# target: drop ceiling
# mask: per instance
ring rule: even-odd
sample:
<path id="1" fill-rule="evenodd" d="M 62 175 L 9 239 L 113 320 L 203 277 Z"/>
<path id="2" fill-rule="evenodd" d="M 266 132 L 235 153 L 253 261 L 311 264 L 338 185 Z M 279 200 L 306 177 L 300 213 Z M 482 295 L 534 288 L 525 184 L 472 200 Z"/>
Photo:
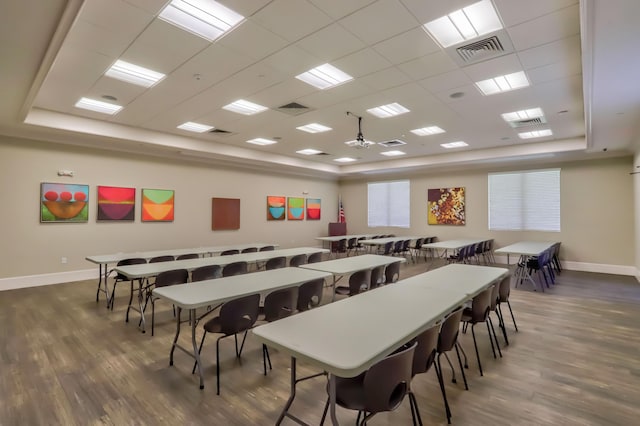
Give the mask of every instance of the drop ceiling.
<path id="1" fill-rule="evenodd" d="M 628 153 L 637 139 L 638 98 L 637 60 L 624 45 L 640 37 L 635 21 L 640 12 L 637 1 L 600 2 L 585 0 L 492 0 L 504 27 L 499 36 L 508 46 L 507 51 L 464 65 L 450 48 L 442 49 L 424 29 L 422 25 L 475 1 L 403 0 L 251 0 L 218 0 L 246 18 L 232 30 L 213 43 L 157 18 L 167 0 L 97 0 L 48 2 L 44 15 L 34 12 L 42 3 L 29 0 L 10 6 L 1 19 L 3 32 L 22 31 L 23 37 L 12 34 L 17 46 L 4 47 L 0 53 L 9 75 L 0 82 L 8 97 L 0 116 L 0 133 L 121 151 L 153 153 L 168 158 L 216 163 L 221 161 L 270 168 L 288 168 L 335 176 L 430 168 L 450 164 L 503 162 L 507 159 L 592 157 L 602 152 Z M 145 88 L 104 76 L 107 69 L 119 59 L 166 74 L 158 84 Z M 351 81 L 322 91 L 294 77 L 326 62 L 355 77 Z M 473 82 L 524 70 L 531 86 L 491 96 L 482 95 Z M 500 114 L 537 107 L 544 111 L 546 123 L 513 129 Z M 110 116 L 74 107 L 82 96 L 123 105 L 121 112 Z M 268 107 L 267 111 L 247 117 L 221 108 L 240 98 Z M 364 139 L 375 142 L 401 140 L 407 144 L 390 148 L 375 143 L 366 149 L 346 145 L 359 132 L 357 116 L 361 116 Z M 411 111 L 391 118 L 377 118 L 366 110 L 389 103 L 398 103 Z M 215 126 L 216 132 L 194 133 L 176 128 L 187 121 Z M 552 129 L 552 136 L 520 140 L 518 132 Z M 314 122 L 330 127 L 331 131 L 309 134 L 296 128 Z M 417 137 L 410 130 L 438 125 L 445 133 Z M 278 142 L 267 146 L 249 145 L 247 139 L 267 138 Z M 468 147 L 446 150 L 441 144 L 464 140 Z M 392 149 L 404 151 L 405 155 L 389 158 L 380 153 Z M 292 112 L 278 108 L 291 102 L 305 107 Z M 324 154 L 306 156 L 295 152 L 312 148 Z M 347 156 L 357 160 L 343 165 L 333 160 Z M 623 52 L 611 51 L 611 46 L 619 46 Z"/>

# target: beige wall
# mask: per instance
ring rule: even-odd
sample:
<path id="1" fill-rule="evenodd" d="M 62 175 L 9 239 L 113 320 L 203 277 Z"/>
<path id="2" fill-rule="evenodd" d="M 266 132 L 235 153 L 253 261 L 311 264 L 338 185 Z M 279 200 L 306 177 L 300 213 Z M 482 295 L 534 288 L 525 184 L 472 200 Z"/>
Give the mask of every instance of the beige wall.
<path id="1" fill-rule="evenodd" d="M 0 278 L 45 274 L 91 269 L 95 266 L 84 260 L 85 256 L 127 251 L 220 245 L 248 242 L 274 242 L 286 247 L 319 245 L 313 238 L 327 234 L 327 223 L 336 219 L 338 184 L 334 181 L 201 166 L 188 163 L 178 164 L 174 162 L 80 149 L 0 136 L 0 153 L 1 193 L 5 200 L 1 215 L 2 230 Z M 89 223 L 39 223 L 39 200 L 40 182 L 66 182 L 90 185 Z M 96 223 L 96 185 L 106 185 L 136 187 L 136 218 L 133 223 Z M 276 195 L 318 198 L 322 199 L 322 219 L 318 221 L 266 221 L 266 195 Z M 140 223 L 140 188 L 175 189 L 175 219 L 174 223 Z M 212 197 L 241 198 L 241 228 L 237 231 L 211 231 L 211 201 Z M 74 178 L 56 176 L 59 169 L 74 170 Z M 61 264 L 61 257 L 68 258 L 68 264 Z"/>
<path id="2" fill-rule="evenodd" d="M 487 173 L 492 172 L 524 169 L 519 168 L 475 170 L 459 172 L 428 174 L 415 173 L 410 176 L 411 186 L 411 228 L 367 228 L 367 182 L 388 180 L 385 176 L 364 180 L 342 182 L 340 189 L 346 213 L 349 232 L 360 233 L 375 232 L 414 235 L 437 236 L 440 240 L 470 237 L 495 238 L 496 248 L 522 240 L 562 241 L 562 257 L 569 261 L 599 264 L 632 266 L 636 264 L 635 251 L 634 195 L 633 182 L 628 173 L 632 166 L 632 157 L 576 162 L 558 165 L 561 169 L 561 232 L 488 231 Z M 426 208 L 427 204 L 427 188 L 466 187 L 466 226 L 436 226 L 427 224 Z"/>

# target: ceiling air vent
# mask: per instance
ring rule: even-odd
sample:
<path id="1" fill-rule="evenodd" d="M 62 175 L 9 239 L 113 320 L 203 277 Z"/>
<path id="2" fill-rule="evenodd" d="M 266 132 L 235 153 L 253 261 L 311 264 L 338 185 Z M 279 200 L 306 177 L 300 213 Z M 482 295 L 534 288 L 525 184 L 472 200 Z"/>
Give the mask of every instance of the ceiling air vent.
<path id="1" fill-rule="evenodd" d="M 379 142 L 378 144 L 386 147 L 394 147 L 407 144 L 406 143 L 405 141 L 399 140 L 395 139 L 397 140 L 391 140 L 383 142 Z"/>
<path id="2" fill-rule="evenodd" d="M 214 129 L 209 132 L 209 133 L 218 135 L 222 135 L 222 136 L 226 135 L 230 135 L 232 132 L 221 129 L 215 128 Z"/>
<path id="3" fill-rule="evenodd" d="M 532 126 L 544 124 L 546 123 L 546 119 L 543 117 L 538 117 L 536 118 L 526 119 L 508 122 L 511 127 L 514 128 L 519 128 Z"/>
<path id="4" fill-rule="evenodd" d="M 281 112 L 291 115 L 296 116 L 312 110 L 311 108 L 307 107 L 296 102 L 292 102 L 285 105 L 283 105 L 275 109 Z"/>
<path id="5" fill-rule="evenodd" d="M 514 52 L 513 44 L 505 30 L 499 30 L 488 37 L 463 45 L 453 46 L 449 48 L 445 49 L 452 59 L 461 66 L 465 66 L 502 56 Z"/>

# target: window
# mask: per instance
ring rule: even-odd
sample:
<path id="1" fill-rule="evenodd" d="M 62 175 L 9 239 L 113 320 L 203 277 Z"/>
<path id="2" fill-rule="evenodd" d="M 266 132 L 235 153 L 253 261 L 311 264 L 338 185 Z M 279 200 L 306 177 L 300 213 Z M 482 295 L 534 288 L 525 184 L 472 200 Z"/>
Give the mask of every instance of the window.
<path id="1" fill-rule="evenodd" d="M 492 173 L 488 175 L 489 230 L 515 230 L 560 231 L 560 169 L 548 169 L 522 172 Z"/>
<path id="2" fill-rule="evenodd" d="M 409 228 L 410 224 L 410 183 L 407 179 L 402 181 L 378 182 L 368 184 L 368 227 L 374 227 L 391 226 L 398 227 Z"/>

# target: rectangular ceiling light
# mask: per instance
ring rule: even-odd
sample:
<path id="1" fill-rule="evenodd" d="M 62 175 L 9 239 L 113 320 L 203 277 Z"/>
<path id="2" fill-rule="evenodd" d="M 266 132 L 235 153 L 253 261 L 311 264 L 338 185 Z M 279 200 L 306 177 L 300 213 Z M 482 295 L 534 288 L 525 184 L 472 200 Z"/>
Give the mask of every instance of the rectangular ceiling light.
<path id="1" fill-rule="evenodd" d="M 549 129 L 545 129 L 543 130 L 533 131 L 521 133 L 518 133 L 518 136 L 522 139 L 538 138 L 542 137 L 551 136 L 553 132 Z"/>
<path id="2" fill-rule="evenodd" d="M 313 155 L 320 154 L 322 151 L 314 149 L 305 149 L 297 151 L 296 152 L 296 153 L 306 155 Z"/>
<path id="3" fill-rule="evenodd" d="M 93 111 L 95 112 L 113 115 L 120 111 L 123 107 L 122 106 L 100 101 L 83 97 L 75 105 L 75 107 Z"/>
<path id="4" fill-rule="evenodd" d="M 504 75 L 481 81 L 475 83 L 476 87 L 481 91 L 483 95 L 490 95 L 518 89 L 529 86 L 529 82 L 523 70 L 515 73 Z"/>
<path id="5" fill-rule="evenodd" d="M 400 115 L 411 111 L 398 103 L 389 104 L 373 108 L 367 110 L 367 112 L 380 118 L 385 118 Z"/>
<path id="6" fill-rule="evenodd" d="M 425 127 L 412 130 L 409 130 L 413 133 L 419 136 L 433 135 L 436 134 L 444 133 L 445 131 L 437 126 L 428 126 L 430 127 Z"/>
<path id="7" fill-rule="evenodd" d="M 352 162 L 356 161 L 357 160 L 349 157 L 340 157 L 342 158 L 337 158 L 332 161 L 334 161 L 343 163 Z"/>
<path id="8" fill-rule="evenodd" d="M 242 99 L 234 102 L 223 107 L 223 109 L 234 112 L 246 115 L 252 115 L 267 110 L 268 108 Z"/>
<path id="9" fill-rule="evenodd" d="M 203 133 L 211 130 L 215 128 L 212 126 L 197 123 L 193 122 L 186 122 L 176 127 L 183 130 L 200 133 Z"/>
<path id="10" fill-rule="evenodd" d="M 455 142 L 440 144 L 443 148 L 447 148 L 447 149 L 464 147 L 468 146 L 468 144 L 462 141 L 457 141 Z"/>
<path id="11" fill-rule="evenodd" d="M 172 0 L 161 12 L 158 17 L 163 20 L 178 27 L 208 40 L 213 41 L 237 25 L 244 20 L 243 16 L 213 0 Z"/>
<path id="12" fill-rule="evenodd" d="M 119 60 L 107 70 L 105 74 L 106 76 L 133 84 L 149 88 L 165 77 L 165 74 L 160 73 L 149 69 L 120 60 Z"/>
<path id="13" fill-rule="evenodd" d="M 478 2 L 427 23 L 423 26 L 428 33 L 444 48 L 460 43 L 503 28 L 502 24 L 492 3 L 491 0 L 483 0 Z"/>
<path id="14" fill-rule="evenodd" d="M 331 88 L 352 80 L 353 77 L 337 68 L 327 63 L 325 63 L 306 72 L 298 75 L 295 77 L 298 79 L 321 90 Z"/>
<path id="15" fill-rule="evenodd" d="M 310 133 L 317 133 L 324 132 L 332 130 L 332 128 L 316 123 L 312 123 L 302 126 L 296 128 L 299 130 L 304 131 Z"/>
<path id="16" fill-rule="evenodd" d="M 255 138 L 253 139 L 245 141 L 252 144 L 260 145 L 265 146 L 263 145 L 268 145 L 275 144 L 278 142 L 273 140 L 262 138 Z"/>
<path id="17" fill-rule="evenodd" d="M 510 122 L 538 118 L 545 116 L 541 108 L 533 108 L 529 109 L 500 114 L 506 122 Z"/>
<path id="18" fill-rule="evenodd" d="M 388 156 L 398 156 L 405 155 L 406 153 L 402 151 L 398 150 L 391 150 L 389 151 L 385 151 L 380 153 L 381 155 Z"/>

